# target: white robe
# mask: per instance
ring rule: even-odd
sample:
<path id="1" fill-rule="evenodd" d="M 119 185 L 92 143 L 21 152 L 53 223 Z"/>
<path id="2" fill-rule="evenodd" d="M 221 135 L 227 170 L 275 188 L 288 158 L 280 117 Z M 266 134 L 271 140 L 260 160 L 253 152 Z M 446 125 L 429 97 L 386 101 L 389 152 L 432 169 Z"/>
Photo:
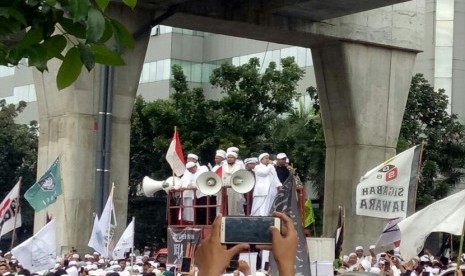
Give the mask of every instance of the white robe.
<path id="1" fill-rule="evenodd" d="M 233 215 L 245 215 L 243 205 L 245 201 L 243 195 L 235 191 L 231 188 L 227 189 L 228 203 L 228 215 L 232 216 Z M 222 176 L 223 186 L 230 186 L 230 182 L 232 174 L 237 171 L 241 169 L 245 169 L 244 163 L 236 162 L 232 165 L 229 165 L 226 161 L 222 165 Z M 221 206 L 221 198 L 219 203 Z"/>
<path id="2" fill-rule="evenodd" d="M 188 221 L 194 221 L 194 209 L 192 208 L 195 194 L 193 190 L 184 190 L 183 193 L 183 205 L 184 207 L 182 211 L 182 219 Z M 204 172 L 204 168 L 201 168 L 206 166 L 202 166 L 197 169 L 196 173 L 192 174 L 186 169 L 179 183 L 175 188 L 179 189 L 180 188 L 189 188 L 189 186 L 196 188 L 197 186 L 196 182 L 197 178 L 200 174 Z M 203 195 L 200 191 L 195 191 L 198 192 Z M 207 170 L 208 172 L 208 167 Z"/>
<path id="3" fill-rule="evenodd" d="M 272 205 L 275 198 L 277 194 L 277 188 L 282 185 L 277 176 L 275 168 L 272 164 L 265 165 L 263 164 L 256 165 L 254 170 L 256 179 L 253 194 L 253 202 L 251 210 L 251 216 L 268 216 Z"/>

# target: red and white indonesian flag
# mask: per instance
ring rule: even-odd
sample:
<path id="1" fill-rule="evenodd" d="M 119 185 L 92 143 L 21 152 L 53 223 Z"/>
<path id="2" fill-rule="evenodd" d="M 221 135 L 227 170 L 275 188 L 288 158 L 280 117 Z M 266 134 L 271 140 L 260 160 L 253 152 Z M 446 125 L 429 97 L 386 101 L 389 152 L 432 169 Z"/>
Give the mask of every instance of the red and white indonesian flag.
<path id="1" fill-rule="evenodd" d="M 408 260 L 416 256 L 421 250 L 427 237 L 433 232 L 443 232 L 461 236 L 463 230 L 463 226 L 465 219 L 465 189 L 459 192 L 431 204 L 398 223 L 401 234 L 400 253 L 404 259 Z"/>
<path id="2" fill-rule="evenodd" d="M 391 219 L 396 218 L 404 218 L 408 215 L 407 211 L 413 210 L 414 203 L 413 195 L 415 191 L 418 173 L 420 156 L 420 146 L 415 146 L 393 157 L 366 173 L 361 179 L 356 189 L 356 214 L 359 215 L 383 218 Z"/>
<path id="3" fill-rule="evenodd" d="M 182 176 L 185 171 L 185 163 L 184 156 L 180 141 L 176 127 L 174 133 L 174 134 L 166 155 L 166 160 L 167 160 L 176 176 Z"/>
<path id="4" fill-rule="evenodd" d="M 18 202 L 20 190 L 20 185 L 21 179 L 18 182 L 3 200 L 0 205 L 0 229 L 1 227 L 0 237 L 16 228 L 21 227 L 22 221 L 21 214 L 19 208 L 19 202 Z"/>

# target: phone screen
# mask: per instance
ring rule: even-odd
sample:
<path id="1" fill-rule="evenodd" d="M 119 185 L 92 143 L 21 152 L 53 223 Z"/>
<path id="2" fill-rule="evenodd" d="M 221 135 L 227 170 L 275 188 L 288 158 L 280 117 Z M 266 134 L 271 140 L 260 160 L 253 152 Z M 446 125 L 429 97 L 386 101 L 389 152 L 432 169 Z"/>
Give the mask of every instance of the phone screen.
<path id="1" fill-rule="evenodd" d="M 181 272 L 190 272 L 191 264 L 191 258 L 187 257 L 183 257 L 181 267 Z"/>
<path id="2" fill-rule="evenodd" d="M 222 241 L 224 243 L 241 243 L 241 242 L 253 244 L 271 244 L 272 239 L 270 229 L 269 231 L 270 226 L 277 226 L 279 229 L 279 219 L 275 217 L 245 217 L 224 217 L 222 225 Z"/>

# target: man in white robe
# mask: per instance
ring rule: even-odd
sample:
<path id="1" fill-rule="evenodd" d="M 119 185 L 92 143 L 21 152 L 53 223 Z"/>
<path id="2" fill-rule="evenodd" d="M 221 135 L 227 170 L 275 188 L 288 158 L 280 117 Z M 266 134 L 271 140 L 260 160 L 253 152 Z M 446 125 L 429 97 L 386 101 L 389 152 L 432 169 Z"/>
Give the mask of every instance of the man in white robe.
<path id="1" fill-rule="evenodd" d="M 196 180 L 199 175 L 204 171 L 197 166 L 194 162 L 191 161 L 186 163 L 186 170 L 178 184 L 174 189 L 185 188 L 197 188 Z M 182 220 L 189 222 L 194 222 L 194 211 L 192 207 L 195 195 L 194 190 L 186 190 L 182 192 L 183 194 L 183 204 L 184 208 L 182 210 Z"/>
<path id="2" fill-rule="evenodd" d="M 238 156 L 236 152 L 231 151 L 226 153 L 226 161 L 228 162 L 223 162 L 222 167 L 222 176 L 223 186 L 231 186 L 231 177 L 233 173 L 241 169 L 246 169 L 243 163 L 236 162 Z M 242 194 L 238 193 L 231 188 L 227 189 L 228 202 L 228 215 L 232 216 L 233 215 L 245 215 L 244 208 L 245 199 Z"/>
<path id="3" fill-rule="evenodd" d="M 277 189 L 282 186 L 282 185 L 278 178 L 274 165 L 270 161 L 268 153 L 264 153 L 259 156 L 259 164 L 254 167 L 255 175 L 256 179 L 253 194 L 253 201 L 251 211 L 251 216 L 268 216 L 272 205 L 275 198 L 277 194 Z"/>

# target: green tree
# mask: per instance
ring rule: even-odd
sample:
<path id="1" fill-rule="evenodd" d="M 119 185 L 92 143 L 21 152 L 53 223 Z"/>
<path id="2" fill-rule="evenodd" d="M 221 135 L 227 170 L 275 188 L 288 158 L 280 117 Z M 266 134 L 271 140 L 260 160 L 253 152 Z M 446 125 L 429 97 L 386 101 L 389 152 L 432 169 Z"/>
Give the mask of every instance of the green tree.
<path id="1" fill-rule="evenodd" d="M 17 230 L 18 236 L 20 241 L 32 235 L 33 221 L 33 210 L 26 202 L 22 196 L 29 186 L 29 184 L 34 183 L 36 178 L 37 152 L 38 139 L 37 122 L 33 121 L 29 125 L 15 124 L 14 119 L 26 108 L 26 103 L 22 101 L 16 106 L 12 104 L 6 104 L 5 100 L 0 100 L 0 195 L 2 200 L 13 187 L 21 176 L 22 177 L 21 198 L 22 227 Z M 2 241 L 9 241 L 2 237 Z"/>
<path id="2" fill-rule="evenodd" d="M 16 0 L 0 2 L 0 23 L 2 27 L 0 31 L 0 65 L 9 66 L 17 66 L 23 58 L 28 58 L 28 65 L 36 68 L 43 73 L 46 69 L 48 61 L 53 58 L 57 58 L 63 61 L 57 75 L 57 85 L 59 89 L 65 88 L 75 81 L 79 75 L 83 66 L 89 71 L 94 68 L 95 63 L 111 65 L 123 65 L 124 63 L 120 55 L 124 47 L 131 48 L 135 45 L 132 36 L 121 23 L 107 15 L 105 11 L 110 1 L 106 0 L 91 1 L 87 0 L 34 0 L 30 1 Z M 137 0 L 122 0 L 127 6 L 134 8 Z"/>
<path id="3" fill-rule="evenodd" d="M 136 220 L 136 231 L 143 234 L 143 239 L 135 238 L 138 246 L 146 244 L 159 245 L 166 239 L 166 215 L 165 209 L 166 195 L 163 191 L 156 193 L 152 199 L 138 196 L 137 191 L 143 177 L 147 175 L 157 180 L 163 180 L 172 174 L 165 157 L 173 132 L 173 127 L 177 126 L 184 151 L 184 153 L 193 152 L 199 155 L 202 163 L 212 162 L 216 149 L 234 145 L 241 147 L 241 157 L 246 157 L 252 154 L 273 149 L 269 140 L 273 133 L 271 125 L 283 114 L 293 109 L 293 100 L 300 95 L 296 89 L 298 80 L 302 78 L 303 72 L 295 63 L 292 57 L 281 60 L 282 70 L 278 70 L 276 63 L 270 63 L 264 74 L 260 74 L 260 63 L 258 59 L 252 59 L 246 64 L 239 66 L 224 64 L 212 73 L 211 82 L 218 92 L 225 95 L 219 100 L 207 100 L 201 88 L 189 88 L 186 78 L 180 66 L 174 65 L 172 69 L 173 77 L 171 84 L 174 91 L 169 99 L 146 102 L 140 97 L 136 101 L 132 117 L 130 171 L 130 199 L 129 214 L 143 219 Z M 141 206 L 150 206 L 151 213 L 146 212 Z"/>
<path id="4" fill-rule="evenodd" d="M 461 123 L 459 123 L 455 114 L 448 114 L 447 110 L 448 102 L 448 97 L 445 93 L 444 89 L 435 90 L 421 74 L 417 74 L 412 79 L 407 103 L 401 128 L 398 145 L 398 152 L 402 151 L 412 146 L 425 142 L 422 160 L 422 164 L 420 180 L 418 184 L 417 201 L 417 209 L 421 208 L 433 202 L 446 196 L 449 191 L 459 180 L 461 174 L 459 169 L 465 166 L 465 128 Z"/>

